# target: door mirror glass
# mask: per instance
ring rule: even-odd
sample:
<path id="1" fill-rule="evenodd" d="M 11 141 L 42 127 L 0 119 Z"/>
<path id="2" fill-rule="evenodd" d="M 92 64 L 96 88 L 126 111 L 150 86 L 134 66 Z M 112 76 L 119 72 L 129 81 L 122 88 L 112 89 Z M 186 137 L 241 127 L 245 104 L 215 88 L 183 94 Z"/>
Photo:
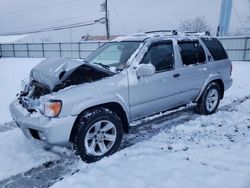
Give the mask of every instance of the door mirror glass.
<path id="1" fill-rule="evenodd" d="M 140 64 L 137 69 L 136 71 L 137 77 L 145 77 L 150 76 L 154 74 L 155 74 L 156 70 L 154 65 L 150 64 Z"/>

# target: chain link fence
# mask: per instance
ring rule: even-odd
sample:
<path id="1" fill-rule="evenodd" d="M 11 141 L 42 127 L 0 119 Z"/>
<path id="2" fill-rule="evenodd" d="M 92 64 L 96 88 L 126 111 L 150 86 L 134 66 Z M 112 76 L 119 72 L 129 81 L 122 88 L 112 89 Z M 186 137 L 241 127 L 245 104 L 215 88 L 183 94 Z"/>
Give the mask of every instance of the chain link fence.
<path id="1" fill-rule="evenodd" d="M 24 44 L 25 43 L 4 44 L 0 44 L 0 54 L 4 57 L 34 57 L 38 58 L 43 57 L 47 58 L 48 57 L 53 57 L 76 58 L 84 58 L 88 56 L 92 52 L 106 42 L 104 41 L 85 41 L 87 42 L 69 43 L 30 43 Z M 231 60 L 246 61 L 250 61 L 250 37 L 222 37 L 218 39 L 222 42 L 222 43 L 228 54 Z"/>
<path id="2" fill-rule="evenodd" d="M 246 37 L 223 37 L 219 38 L 219 39 L 223 45 L 226 50 L 228 54 L 230 59 L 232 60 L 245 61 L 250 61 L 250 36 Z"/>
<path id="3" fill-rule="evenodd" d="M 104 41 L 96 41 L 92 42 L 88 42 L 68 43 L 31 43 L 23 44 L 25 43 L 5 44 L 0 44 L 0 51 L 2 55 L 2 57 L 26 57 L 43 58 L 54 57 L 75 58 L 79 58 L 79 59 L 87 57 L 88 55 L 103 44 L 106 42 Z"/>

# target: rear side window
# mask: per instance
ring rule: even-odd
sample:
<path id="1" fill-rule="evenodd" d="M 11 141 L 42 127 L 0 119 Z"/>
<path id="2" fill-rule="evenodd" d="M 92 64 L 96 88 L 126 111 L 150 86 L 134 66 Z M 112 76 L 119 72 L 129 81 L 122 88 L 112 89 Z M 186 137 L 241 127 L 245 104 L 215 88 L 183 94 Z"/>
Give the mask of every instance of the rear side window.
<path id="1" fill-rule="evenodd" d="M 182 60 L 183 64 L 186 65 L 192 65 L 201 63 L 205 63 L 206 57 L 205 58 L 205 53 L 202 47 L 199 42 L 200 41 L 179 41 L 178 43 Z"/>
<path id="2" fill-rule="evenodd" d="M 201 38 L 201 39 L 207 47 L 211 54 L 214 60 L 221 60 L 226 59 L 228 58 L 225 50 L 222 45 L 218 40 L 219 39 L 213 38 Z"/>
<path id="3" fill-rule="evenodd" d="M 165 71 L 168 70 L 173 69 L 174 63 L 174 56 L 172 43 L 157 43 L 153 45 L 152 45 L 145 57 L 143 59 L 141 63 L 143 64 L 147 64 L 150 63 L 154 65 L 156 69 L 157 72 Z"/>

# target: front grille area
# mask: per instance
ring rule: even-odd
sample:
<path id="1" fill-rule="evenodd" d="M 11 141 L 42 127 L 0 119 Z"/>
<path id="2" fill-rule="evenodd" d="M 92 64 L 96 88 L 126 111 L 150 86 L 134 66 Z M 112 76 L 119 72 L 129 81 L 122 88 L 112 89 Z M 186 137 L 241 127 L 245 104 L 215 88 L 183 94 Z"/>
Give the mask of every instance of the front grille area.
<path id="1" fill-rule="evenodd" d="M 22 106 L 24 108 L 29 112 L 32 113 L 37 111 L 35 109 L 31 109 L 28 104 L 29 103 L 25 101 L 24 98 L 20 97 L 19 100 L 19 102 Z"/>
<path id="2" fill-rule="evenodd" d="M 33 138 L 40 140 L 41 140 L 39 136 L 38 131 L 33 129 L 29 129 L 30 132 Z"/>
<path id="3" fill-rule="evenodd" d="M 19 98 L 18 97 L 19 102 L 22 106 L 24 108 L 29 112 L 32 113 L 38 111 L 37 108 L 40 104 L 39 103 L 39 99 L 40 97 L 50 93 L 50 91 L 48 88 L 41 84 L 33 80 L 29 87 L 29 91 L 20 93 Z"/>

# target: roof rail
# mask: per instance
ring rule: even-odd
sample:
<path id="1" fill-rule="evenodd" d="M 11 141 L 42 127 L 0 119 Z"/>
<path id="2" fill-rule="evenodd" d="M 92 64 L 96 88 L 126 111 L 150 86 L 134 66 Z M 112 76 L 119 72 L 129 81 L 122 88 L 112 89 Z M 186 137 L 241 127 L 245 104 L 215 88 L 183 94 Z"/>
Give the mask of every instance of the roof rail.
<path id="1" fill-rule="evenodd" d="M 184 34 L 190 36 L 188 35 L 200 36 L 204 35 L 202 36 L 206 35 L 204 36 L 210 36 L 210 34 L 211 36 L 210 31 L 200 32 L 189 31 L 185 31 Z"/>
<path id="2" fill-rule="evenodd" d="M 146 36 L 152 34 L 150 35 L 157 36 L 209 36 L 211 35 L 209 31 L 200 32 L 190 31 L 186 31 L 182 32 L 175 30 L 151 30 L 153 31 L 148 31 L 134 34 L 131 36 L 137 36 L 135 37 L 142 36 Z"/>
<path id="3" fill-rule="evenodd" d="M 144 32 L 145 34 L 158 33 L 171 33 L 171 35 L 178 35 L 178 31 L 176 30 L 155 30 L 151 31 Z"/>

